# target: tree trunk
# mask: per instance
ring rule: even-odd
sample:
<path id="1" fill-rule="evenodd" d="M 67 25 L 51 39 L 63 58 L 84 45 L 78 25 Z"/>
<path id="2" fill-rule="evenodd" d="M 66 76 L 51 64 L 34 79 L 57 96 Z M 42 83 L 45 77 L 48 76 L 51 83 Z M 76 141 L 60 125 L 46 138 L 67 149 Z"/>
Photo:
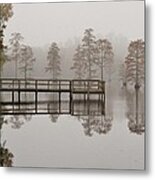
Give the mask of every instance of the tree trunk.
<path id="1" fill-rule="evenodd" d="M 92 77 L 91 72 L 91 64 L 90 60 L 91 61 L 89 56 L 89 72 L 88 79 L 91 79 L 91 75 Z"/>
<path id="2" fill-rule="evenodd" d="M 18 76 L 18 68 L 17 65 L 18 67 L 17 62 L 17 58 L 15 61 L 15 78 L 19 77 Z"/>
<path id="3" fill-rule="evenodd" d="M 138 95 L 139 87 L 139 83 L 138 70 L 138 51 L 136 51 L 136 81 L 135 85 L 136 99 L 136 125 L 137 127 L 139 122 L 138 119 Z M 138 47 L 137 48 L 138 50 Z"/>
<path id="4" fill-rule="evenodd" d="M 103 57 L 101 57 L 101 81 L 103 81 Z"/>
<path id="5" fill-rule="evenodd" d="M 140 86 L 137 84 L 135 85 L 136 99 L 136 126 L 140 125 L 139 124 L 139 90 Z"/>

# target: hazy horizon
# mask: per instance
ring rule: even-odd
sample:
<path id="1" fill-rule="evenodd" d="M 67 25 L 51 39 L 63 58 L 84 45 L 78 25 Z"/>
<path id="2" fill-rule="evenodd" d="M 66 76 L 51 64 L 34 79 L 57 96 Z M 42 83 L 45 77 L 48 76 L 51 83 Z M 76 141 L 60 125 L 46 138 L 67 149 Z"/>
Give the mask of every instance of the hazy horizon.
<path id="1" fill-rule="evenodd" d="M 76 38 L 80 38 L 83 34 L 85 29 L 89 28 L 93 28 L 95 35 L 104 37 L 110 34 L 122 35 L 128 39 L 131 40 L 144 37 L 144 27 L 144 21 L 143 23 L 144 15 L 144 7 L 143 9 L 144 1 L 122 1 L 118 2 L 89 2 L 63 3 L 40 3 L 13 4 L 13 9 L 14 13 L 13 17 L 9 21 L 5 33 L 5 40 L 7 44 L 12 32 L 17 32 L 21 33 L 24 38 L 24 42 L 29 45 L 32 46 L 42 47 L 47 45 L 54 41 L 58 43 L 65 43 L 70 39 L 74 41 Z"/>

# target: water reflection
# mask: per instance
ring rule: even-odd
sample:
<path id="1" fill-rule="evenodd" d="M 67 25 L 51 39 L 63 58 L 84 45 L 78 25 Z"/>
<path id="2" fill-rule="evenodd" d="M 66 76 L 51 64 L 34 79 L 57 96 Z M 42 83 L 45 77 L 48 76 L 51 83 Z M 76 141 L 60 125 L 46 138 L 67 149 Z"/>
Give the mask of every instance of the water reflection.
<path id="1" fill-rule="evenodd" d="M 108 136 L 105 137 L 110 139 L 106 140 L 110 142 L 111 135 L 113 135 L 112 140 L 112 142 L 115 135 L 113 134 L 116 133 L 116 127 L 118 117 L 115 110 L 117 108 L 121 111 L 118 106 L 114 106 L 114 102 L 118 100 L 113 94 L 111 89 L 111 92 L 109 87 L 107 94 L 106 92 L 106 99 L 105 116 L 97 115 L 93 112 L 101 111 L 101 106 L 99 101 L 99 104 L 94 103 L 94 101 L 90 101 L 91 105 L 90 106 L 91 114 L 89 115 L 82 115 L 82 112 L 86 113 L 88 109 L 88 104 L 83 103 L 79 101 L 75 103 L 74 101 L 74 109 L 76 112 L 80 112 L 80 115 L 73 116 L 69 115 L 65 117 L 65 115 L 63 121 L 64 123 L 67 118 L 73 117 L 71 119 L 78 121 L 80 124 L 82 131 L 80 132 L 79 133 L 92 138 L 90 139 L 94 140 L 96 135 L 101 135 L 101 140 L 104 135 L 110 134 L 110 137 Z M 138 134 L 142 134 L 144 131 L 144 113 L 143 109 L 144 103 L 143 94 L 144 96 L 143 90 L 139 91 L 139 111 L 138 109 L 139 115 L 139 119 L 140 120 L 136 121 L 135 112 L 136 114 L 135 107 L 135 94 L 134 90 L 125 89 L 124 92 L 126 99 L 127 108 L 126 112 L 126 116 L 128 119 L 128 127 L 131 132 Z M 62 115 L 57 114 L 53 114 L 59 112 L 60 104 L 55 102 L 58 102 L 58 95 L 50 94 L 43 94 L 48 100 L 46 104 L 47 105 L 48 104 L 49 113 L 48 117 L 52 123 L 60 123 L 59 126 L 60 128 L 62 122 L 58 121 L 60 116 Z M 34 123 L 35 122 L 35 118 L 30 115 L 30 117 L 27 113 L 26 115 L 21 115 L 19 116 L 15 115 L 11 117 L 6 116 L 8 118 L 12 128 L 17 129 L 21 127 L 28 121 L 32 118 Z M 11 164 L 13 160 L 13 154 L 14 154 L 16 158 L 16 154 L 12 153 L 5 147 L 3 147 L 2 152 L 3 159 L 1 159 L 1 162 L 3 162 L 3 166 L 10 166 L 13 164 Z M 114 120 L 116 120 L 116 125 L 114 128 Z M 46 121 L 42 121 L 43 125 L 47 123 Z M 122 134 L 123 129 L 119 129 L 119 133 L 120 131 Z M 52 127 L 48 126 L 49 127 L 55 129 L 59 127 Z M 118 99 L 122 104 L 122 99 Z M 125 129 L 126 125 L 122 127 Z M 124 117 L 121 116 L 123 120 Z M 64 104 L 65 108 L 67 107 Z M 34 127 L 33 123 L 32 128 Z M 59 136 L 59 133 L 56 135 Z M 70 130 L 68 127 L 68 131 Z M 13 152 L 15 152 L 14 149 Z M 64 98 L 66 101 L 65 97 Z M 61 106 L 63 105 L 62 103 Z M 84 107 L 85 104 L 85 108 Z"/>
<path id="2" fill-rule="evenodd" d="M 9 118 L 11 119 L 9 120 L 11 124 L 11 127 L 15 129 L 17 129 L 21 128 L 21 127 L 24 123 L 23 119 L 19 116 L 16 115 Z"/>
<path id="3" fill-rule="evenodd" d="M 58 113 L 59 111 L 59 106 L 60 108 L 58 101 L 58 95 L 53 93 L 49 95 L 47 95 L 47 97 L 50 103 L 48 105 L 48 109 L 50 110 L 49 113 Z M 51 121 L 51 122 L 56 123 L 59 117 L 59 115 L 57 114 L 50 114 L 49 117 Z"/>
<path id="4" fill-rule="evenodd" d="M 59 115 L 50 115 L 50 118 L 51 122 L 56 123 L 58 121 Z"/>
<path id="5" fill-rule="evenodd" d="M 32 118 L 32 115 L 27 114 L 25 115 L 15 115 L 7 118 L 7 120 L 11 125 L 12 128 L 17 129 L 21 128 L 25 123 L 25 122 L 29 122 Z"/>
<path id="6" fill-rule="evenodd" d="M 93 136 L 94 132 L 95 133 L 102 135 L 100 134 L 106 134 L 111 130 L 112 124 L 112 118 L 108 118 L 104 116 L 85 116 L 87 117 L 83 117 L 79 118 L 79 120 L 84 129 L 84 132 L 86 136 L 91 136 L 89 137 Z"/>
<path id="7" fill-rule="evenodd" d="M 91 107 L 92 107 L 91 112 L 93 112 L 95 113 L 91 115 L 78 117 L 79 120 L 84 129 L 84 132 L 86 136 L 90 136 L 90 137 L 94 135 L 94 133 L 96 133 L 100 135 L 105 134 L 107 134 L 112 129 L 113 117 L 113 105 L 114 99 L 113 95 L 112 90 L 109 84 L 107 86 L 106 92 L 106 96 L 105 109 L 102 109 L 102 105 L 98 104 L 97 106 L 93 103 Z M 102 112 L 102 110 L 103 110 L 105 115 L 97 115 L 98 113 L 96 112 Z M 99 103 L 101 103 L 100 101 Z"/>
<path id="8" fill-rule="evenodd" d="M 140 90 L 138 94 L 138 101 L 136 98 L 135 91 L 131 89 L 126 89 L 126 99 L 127 109 L 126 116 L 128 120 L 128 126 L 129 130 L 133 133 L 139 134 L 140 135 L 145 132 L 145 128 L 144 111 L 144 94 L 143 90 Z"/>
<path id="9" fill-rule="evenodd" d="M 109 92 L 105 95 L 107 95 L 106 107 L 105 108 L 102 104 L 102 102 L 100 99 L 100 95 L 99 97 L 95 97 L 95 94 L 93 98 L 89 99 L 89 103 L 87 100 L 86 102 L 87 96 L 87 95 L 83 94 L 85 95 L 78 94 L 74 100 L 72 104 L 74 115 L 81 124 L 84 130 L 84 135 L 91 137 L 95 133 L 102 135 L 100 134 L 106 134 L 110 131 L 112 127 L 113 117 L 113 104 L 114 100 L 113 96 L 110 95 L 111 90 L 109 87 L 108 90 Z M 50 118 L 51 122 L 55 123 L 58 121 L 59 117 L 59 115 L 57 114 L 50 114 Z M 54 103 L 49 105 L 52 110 L 52 112 L 58 112 L 59 107 L 58 103 Z M 56 95 L 53 94 L 49 96 L 50 103 L 51 102 L 57 102 L 58 100 Z M 103 111 L 105 115 L 101 115 L 102 113 Z M 95 100 L 98 98 L 99 98 L 99 100 Z M 75 99 L 77 98 L 78 100 Z M 89 111 L 89 115 L 88 113 Z"/>

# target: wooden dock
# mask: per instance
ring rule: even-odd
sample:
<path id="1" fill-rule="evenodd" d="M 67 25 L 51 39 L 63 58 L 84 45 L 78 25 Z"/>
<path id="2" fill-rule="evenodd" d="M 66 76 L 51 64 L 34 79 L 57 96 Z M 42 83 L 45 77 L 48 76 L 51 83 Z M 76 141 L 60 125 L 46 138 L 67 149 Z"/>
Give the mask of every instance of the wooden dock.
<path id="1" fill-rule="evenodd" d="M 0 112 L 1 115 L 9 115 L 32 114 L 61 114 L 82 115 L 105 115 L 105 82 L 98 80 L 62 80 L 40 79 L 20 79 L 6 78 L 4 79 L 0 79 Z"/>

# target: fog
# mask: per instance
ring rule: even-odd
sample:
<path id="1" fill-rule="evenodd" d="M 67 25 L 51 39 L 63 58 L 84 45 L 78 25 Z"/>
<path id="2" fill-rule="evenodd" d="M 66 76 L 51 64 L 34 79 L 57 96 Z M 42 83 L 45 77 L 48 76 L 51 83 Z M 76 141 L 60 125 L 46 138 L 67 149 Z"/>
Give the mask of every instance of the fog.
<path id="1" fill-rule="evenodd" d="M 49 44 L 53 41 L 65 43 L 69 39 L 73 40 L 77 37 L 80 38 L 86 28 L 92 28 L 95 30 L 95 34 L 99 34 L 105 36 L 110 33 L 120 34 L 126 37 L 131 40 L 144 37 L 144 21 L 143 23 L 144 15 L 144 1 L 121 1 L 119 2 L 92 2 L 88 3 L 84 2 L 68 3 L 49 3 L 15 4 L 13 5 L 14 15 L 9 21 L 5 34 L 6 34 L 6 42 L 10 38 L 10 33 L 15 32 L 20 32 L 25 39 L 26 43 L 32 46 L 42 47 L 45 45 Z"/>
<path id="2" fill-rule="evenodd" d="M 19 122 L 21 119 L 21 127 L 17 129 L 12 128 L 12 123 L 3 126 L 2 133 L 2 141 L 7 140 L 7 146 L 14 155 L 13 166 L 56 167 L 84 168 L 127 169 L 144 169 L 145 164 L 144 159 L 144 131 L 136 132 L 129 125 L 135 115 L 135 91 L 130 91 L 123 87 L 120 81 L 119 72 L 120 64 L 124 61 L 127 54 L 128 46 L 131 40 L 144 39 L 144 1 L 118 1 L 114 2 L 90 2 L 62 3 L 33 3 L 13 4 L 14 15 L 8 22 L 5 32 L 5 44 L 9 46 L 9 40 L 12 32 L 19 32 L 24 38 L 23 43 L 31 46 L 36 60 L 32 74 L 32 78 L 51 78 L 51 76 L 44 71 L 47 64 L 47 57 L 48 49 L 52 42 L 57 42 L 60 49 L 61 63 L 61 79 L 74 79 L 75 75 L 71 68 L 75 51 L 83 36 L 85 29 L 90 28 L 94 30 L 93 34 L 98 38 L 106 38 L 112 43 L 114 55 L 114 66 L 110 80 L 107 80 L 105 89 L 106 95 L 105 117 L 101 116 L 97 117 L 86 117 L 66 115 L 56 115 L 56 120 L 52 120 L 52 115 L 34 115 L 29 120 L 23 119 L 23 116 L 19 116 Z M 15 77 L 15 73 L 14 62 L 6 62 L 3 67 L 3 77 Z M 139 95 L 139 109 L 140 119 L 144 114 L 144 87 L 142 86 Z M 143 117 L 140 123 L 144 126 Z M 10 121 L 10 116 L 4 117 Z M 102 131 L 103 126 L 106 126 L 105 131 Z M 97 79 L 101 78 L 98 74 Z"/>

